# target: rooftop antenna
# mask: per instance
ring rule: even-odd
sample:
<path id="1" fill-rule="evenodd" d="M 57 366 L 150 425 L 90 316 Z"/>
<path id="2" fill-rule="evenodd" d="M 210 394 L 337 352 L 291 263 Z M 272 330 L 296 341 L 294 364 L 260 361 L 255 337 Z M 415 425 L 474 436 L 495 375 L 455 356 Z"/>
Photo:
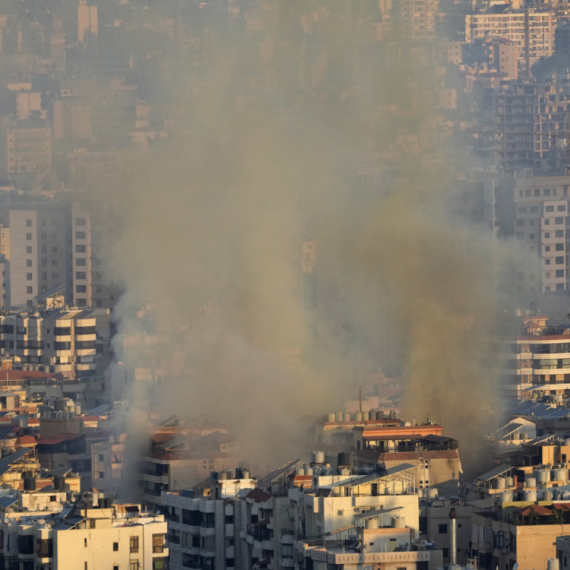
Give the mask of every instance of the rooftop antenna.
<path id="1" fill-rule="evenodd" d="M 360 384 L 359 389 L 359 410 L 361 414 L 362 412 L 362 387 Z"/>

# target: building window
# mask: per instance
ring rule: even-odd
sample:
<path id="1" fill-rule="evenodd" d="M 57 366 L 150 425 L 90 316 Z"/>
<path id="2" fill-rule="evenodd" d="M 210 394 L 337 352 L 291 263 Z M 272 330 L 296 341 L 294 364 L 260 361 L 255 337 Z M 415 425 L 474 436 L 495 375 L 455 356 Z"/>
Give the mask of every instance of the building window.
<path id="1" fill-rule="evenodd" d="M 32 252 L 32 246 L 26 246 L 26 252 L 27 254 L 31 254 Z"/>
<path id="2" fill-rule="evenodd" d="M 27 273 L 26 276 L 26 280 L 29 281 L 33 280 L 33 274 L 31 273 Z"/>
<path id="3" fill-rule="evenodd" d="M 516 226 L 524 226 L 524 220 L 522 219 L 517 219 L 516 222 Z"/>
<path id="4" fill-rule="evenodd" d="M 545 259 L 545 265 L 550 265 L 550 259 Z"/>
<path id="5" fill-rule="evenodd" d="M 53 246 L 52 248 L 52 252 L 55 253 L 59 252 L 58 251 L 58 247 L 57 246 Z"/>
<path id="6" fill-rule="evenodd" d="M 446 524 L 439 524 L 438 526 L 438 530 L 439 534 L 448 534 L 448 525 Z"/>
<path id="7" fill-rule="evenodd" d="M 84 258 L 76 258 L 76 266 L 82 266 L 82 267 L 86 266 L 86 259 Z"/>
<path id="8" fill-rule="evenodd" d="M 76 218 L 75 221 L 76 226 L 84 226 L 86 225 L 86 221 L 85 218 Z"/>
<path id="9" fill-rule="evenodd" d="M 26 233 L 26 240 L 31 241 L 32 239 L 32 233 Z"/>
<path id="10" fill-rule="evenodd" d="M 565 212 L 566 210 L 566 206 L 564 205 L 558 205 L 557 207 L 557 211 L 560 212 Z"/>
<path id="11" fill-rule="evenodd" d="M 76 231 L 75 234 L 76 239 L 85 239 L 86 237 L 86 233 L 83 231 Z"/>
<path id="12" fill-rule="evenodd" d="M 28 267 L 32 267 L 33 263 L 34 262 L 30 259 L 27 259 L 26 262 L 26 266 Z"/>
<path id="13" fill-rule="evenodd" d="M 139 570 L 139 563 L 136 559 L 135 561 L 130 561 L 129 570 Z"/>
<path id="14" fill-rule="evenodd" d="M 84 285 L 77 285 L 76 288 L 76 292 L 79 293 L 86 293 L 86 286 Z"/>
<path id="15" fill-rule="evenodd" d="M 556 244 L 555 245 L 555 250 L 558 251 L 564 251 L 564 244 L 562 243 L 558 243 Z"/>
<path id="16" fill-rule="evenodd" d="M 562 217 L 556 217 L 555 220 L 555 224 L 559 225 L 564 223 L 564 218 Z"/>
<path id="17" fill-rule="evenodd" d="M 152 543 L 153 553 L 162 553 L 164 549 L 164 535 L 162 534 L 156 534 L 152 535 Z"/>
<path id="18" fill-rule="evenodd" d="M 130 552 L 133 553 L 138 553 L 139 549 L 139 537 L 137 536 L 131 536 L 130 539 Z"/>
<path id="19" fill-rule="evenodd" d="M 153 561 L 153 570 L 165 570 L 165 559 L 156 559 L 154 560 Z"/>
<path id="20" fill-rule="evenodd" d="M 100 479 L 104 479 L 105 477 L 105 473 L 100 471 L 99 473 L 98 471 L 98 478 Z"/>
<path id="21" fill-rule="evenodd" d="M 556 270 L 556 277 L 559 278 L 563 278 L 564 276 L 564 270 Z"/>
<path id="22" fill-rule="evenodd" d="M 76 279 L 79 280 L 85 280 L 86 278 L 86 272 L 76 272 Z"/>
<path id="23" fill-rule="evenodd" d="M 76 245 L 76 253 L 85 253 L 86 251 L 86 246 L 84 245 Z"/>
<path id="24" fill-rule="evenodd" d="M 27 287 L 27 294 L 33 294 L 33 287 Z"/>
<path id="25" fill-rule="evenodd" d="M 545 211 L 548 212 L 554 212 L 555 210 L 554 206 L 546 206 Z"/>
<path id="26" fill-rule="evenodd" d="M 54 259 L 53 259 L 51 263 L 52 266 L 57 266 L 58 264 L 58 260 Z"/>
<path id="27" fill-rule="evenodd" d="M 113 551 L 118 551 L 119 549 L 119 544 L 118 542 L 114 542 L 113 545 Z"/>
<path id="28" fill-rule="evenodd" d="M 545 246 L 545 252 L 550 252 L 550 246 Z"/>
<path id="29" fill-rule="evenodd" d="M 32 221 L 31 219 L 27 219 L 26 222 L 26 227 L 32 227 Z"/>

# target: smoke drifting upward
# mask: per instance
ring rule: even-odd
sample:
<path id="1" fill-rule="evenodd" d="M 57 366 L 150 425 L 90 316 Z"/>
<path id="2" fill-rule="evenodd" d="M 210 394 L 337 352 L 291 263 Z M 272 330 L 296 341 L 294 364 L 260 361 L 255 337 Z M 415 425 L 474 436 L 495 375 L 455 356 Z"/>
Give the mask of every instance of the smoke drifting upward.
<path id="1" fill-rule="evenodd" d="M 182 104 L 178 130 L 166 147 L 152 151 L 117 199 L 122 213 L 122 236 L 112 249 L 112 271 L 125 290 L 115 312 L 121 326 L 115 342 L 118 358 L 130 369 L 149 367 L 155 378 L 133 392 L 133 408 L 139 413 L 149 399 L 161 411 L 189 416 L 210 413 L 228 423 L 249 461 L 273 463 L 298 453 L 307 440 L 302 419 L 336 408 L 347 394 L 354 394 L 361 379 L 355 371 L 374 371 L 397 359 L 407 382 L 406 411 L 409 418 L 442 420 L 448 434 L 463 439 L 471 432 L 481 433 L 496 405 L 491 329 L 496 312 L 489 240 L 449 220 L 447 204 L 454 196 L 452 155 L 440 141 L 426 142 L 433 130 L 436 77 L 425 64 L 416 64 L 404 44 L 390 43 L 390 59 L 385 53 L 368 65 L 364 58 L 356 71 L 347 55 L 346 39 L 335 32 L 347 23 L 343 20 L 321 24 L 326 33 L 304 32 L 299 23 L 292 39 L 280 20 L 274 13 L 264 41 L 227 34 L 219 46 L 208 73 L 196 78 L 187 63 L 179 63 L 170 90 Z M 314 274 L 302 271 L 302 244 L 310 239 L 317 243 L 317 264 Z M 374 183 L 363 190 L 354 162 L 373 155 Z M 378 75 L 379 92 L 359 91 L 363 79 Z M 129 340 L 144 334 L 155 342 L 140 345 Z"/>

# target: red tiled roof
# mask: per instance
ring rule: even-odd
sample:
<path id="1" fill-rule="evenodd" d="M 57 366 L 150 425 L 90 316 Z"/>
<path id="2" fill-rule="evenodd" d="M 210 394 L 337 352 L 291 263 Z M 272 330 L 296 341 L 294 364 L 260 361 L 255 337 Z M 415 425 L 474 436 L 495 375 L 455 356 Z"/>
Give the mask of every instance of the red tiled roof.
<path id="1" fill-rule="evenodd" d="M 523 516 L 528 516 L 531 512 L 531 511 L 538 515 L 544 516 L 548 516 L 554 514 L 551 510 L 543 506 L 539 505 L 531 505 L 531 506 L 524 508 L 519 509 L 519 513 Z"/>
<path id="2" fill-rule="evenodd" d="M 32 436 L 22 436 L 16 439 L 16 445 L 36 444 L 37 440 Z"/>
<path id="3" fill-rule="evenodd" d="M 101 420 L 101 416 L 95 415 L 87 415 L 85 416 L 81 416 L 80 420 L 81 419 L 84 421 L 96 421 Z"/>

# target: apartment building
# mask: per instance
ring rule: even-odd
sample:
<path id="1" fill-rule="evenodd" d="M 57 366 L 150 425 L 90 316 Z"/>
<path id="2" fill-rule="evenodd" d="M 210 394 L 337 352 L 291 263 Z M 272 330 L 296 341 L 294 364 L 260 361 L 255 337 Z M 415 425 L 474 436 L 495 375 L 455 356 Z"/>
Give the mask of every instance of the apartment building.
<path id="1" fill-rule="evenodd" d="M 4 170 L 5 174 L 34 174 L 41 173 L 43 174 L 51 172 L 51 162 L 52 158 L 51 149 L 51 129 L 46 127 L 34 128 L 31 127 L 27 128 L 9 128 L 4 131 L 5 142 L 2 146 L 4 155 L 1 160 L 5 165 Z"/>
<path id="2" fill-rule="evenodd" d="M 169 435 L 156 433 L 150 447 L 150 453 L 144 457 L 140 477 L 143 490 L 143 499 L 150 508 L 154 508 L 160 504 L 161 496 L 163 492 L 182 490 L 193 487 L 205 479 L 211 471 L 222 471 L 232 468 L 239 460 L 237 446 L 227 435 L 217 432 L 196 439 L 194 436 L 175 433 Z"/>
<path id="3" fill-rule="evenodd" d="M 43 368 L 44 372 L 60 373 L 65 379 L 72 379 L 93 376 L 104 371 L 110 362 L 109 311 L 105 309 L 87 310 L 58 308 L 45 311 L 0 314 L 0 354 L 6 358 L 11 357 L 16 366 L 27 368 Z"/>
<path id="4" fill-rule="evenodd" d="M 91 446 L 91 453 L 92 479 L 93 483 L 99 491 L 106 493 L 116 492 L 121 487 L 121 483 L 125 474 L 125 450 L 127 435 L 123 434 L 120 435 L 110 435 L 107 441 L 93 443 Z"/>
<path id="5" fill-rule="evenodd" d="M 246 503 L 241 499 L 256 487 L 256 480 L 251 478 L 247 470 L 239 468 L 230 472 L 213 473 L 205 488 L 198 492 L 184 491 L 177 493 L 162 493 L 162 503 L 168 525 L 168 540 L 170 552 L 170 570 L 181 570 L 191 568 L 205 570 L 246 570 L 248 561 L 246 547 L 240 539 L 240 531 L 245 528 L 245 516 Z"/>
<path id="6" fill-rule="evenodd" d="M 472 516 L 473 536 L 472 548 L 477 557 L 478 568 L 487 569 L 512 567 L 516 564 L 524 568 L 546 568 L 548 559 L 557 557 L 557 538 L 570 533 L 570 511 L 568 502 L 537 501 L 519 501 L 499 503 L 493 507 L 474 512 Z"/>
<path id="7" fill-rule="evenodd" d="M 0 559 L 5 568 L 66 570 L 109 568 L 119 568 L 129 570 L 165 570 L 169 551 L 165 541 L 167 525 L 162 516 L 145 514 L 137 504 L 123 504 L 113 505 L 111 500 L 96 493 L 84 493 L 76 503 L 63 505 L 66 509 L 55 512 L 45 509 L 22 511 L 3 508 L 0 514 L 0 530 L 5 538 L 0 548 Z"/>
<path id="8" fill-rule="evenodd" d="M 535 177 L 529 176 L 525 178 L 506 178 L 496 181 L 494 190 L 496 207 L 495 212 L 497 232 L 503 237 L 514 237 L 519 248 L 527 254 L 519 259 L 515 268 L 514 289 L 517 294 L 534 296 L 538 293 L 549 293 L 566 291 L 570 288 L 569 265 L 570 223 L 568 190 L 570 183 L 570 176 L 553 176 Z"/>
<path id="9" fill-rule="evenodd" d="M 98 9 L 96 5 L 88 5 L 86 0 L 80 0 L 77 12 L 78 17 L 77 20 L 77 38 L 79 43 L 84 43 L 88 40 L 90 36 L 94 37 L 98 37 Z"/>
<path id="10" fill-rule="evenodd" d="M 399 14 L 402 36 L 407 39 L 413 41 L 430 41 L 435 39 L 439 0 L 402 0 L 400 3 L 400 14 Z"/>
<path id="11" fill-rule="evenodd" d="M 568 113 L 570 109 L 570 92 L 567 86 L 515 83 L 500 91 L 495 92 L 493 101 L 494 126 L 496 131 L 495 148 L 495 158 L 504 169 L 529 168 L 555 169 L 567 165 Z"/>
<path id="12" fill-rule="evenodd" d="M 534 391 L 543 395 L 557 395 L 561 398 L 566 397 L 570 389 L 570 328 L 565 325 L 555 326 L 548 326 L 546 317 L 533 317 L 525 319 L 520 335 L 507 342 L 510 357 L 505 367 L 504 374 L 504 386 L 509 396 L 530 398 Z"/>
<path id="13" fill-rule="evenodd" d="M 109 243 L 118 225 L 112 222 L 113 216 L 112 212 L 105 212 L 100 205 L 96 208 L 88 209 L 75 201 L 72 205 L 71 236 L 72 274 L 72 287 L 74 304 L 79 307 L 85 306 L 99 308 L 112 308 L 119 295 L 119 287 L 110 280 L 103 263 L 103 256 L 109 249 Z"/>
<path id="14" fill-rule="evenodd" d="M 56 285 L 67 286 L 69 268 L 68 251 L 68 216 L 64 207 L 45 207 L 41 209 L 14 209 L 9 212 L 10 246 L 10 293 L 9 306 L 30 306 L 37 295 Z"/>
<path id="15" fill-rule="evenodd" d="M 554 11 L 540 8 L 530 8 L 519 10 L 513 9 L 507 4 L 493 6 L 493 7 L 484 12 L 465 15 L 465 41 L 469 43 L 493 37 L 504 38 L 517 44 L 519 62 L 527 71 L 542 57 L 550 57 L 554 51 L 554 31 L 556 24 L 556 15 Z"/>
<path id="16" fill-rule="evenodd" d="M 415 489 L 414 470 L 412 465 L 403 465 L 392 469 L 331 472 L 325 468 L 314 466 L 313 483 L 309 489 L 295 488 L 289 491 L 295 527 L 291 535 L 302 537 L 298 542 L 298 554 L 293 554 L 298 567 L 308 568 L 318 563 L 324 568 L 354 568 L 363 563 L 382 569 L 398 567 L 413 568 L 436 568 L 442 565 L 442 551 L 427 547 L 420 540 L 418 496 Z"/>

